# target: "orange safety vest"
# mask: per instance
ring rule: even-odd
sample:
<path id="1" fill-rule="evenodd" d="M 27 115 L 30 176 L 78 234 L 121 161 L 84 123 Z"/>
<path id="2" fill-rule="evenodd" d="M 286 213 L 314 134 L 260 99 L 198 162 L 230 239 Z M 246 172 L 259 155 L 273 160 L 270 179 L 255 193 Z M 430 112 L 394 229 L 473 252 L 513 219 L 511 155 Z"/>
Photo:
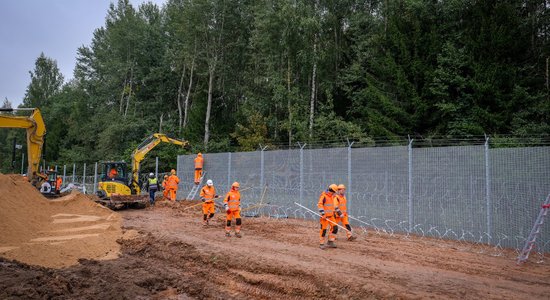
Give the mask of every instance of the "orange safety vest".
<path id="1" fill-rule="evenodd" d="M 202 169 L 203 167 L 203 163 L 204 159 L 203 159 L 202 155 L 198 156 L 197 156 L 194 161 L 195 165 L 195 169 Z"/>
<path id="2" fill-rule="evenodd" d="M 347 200 L 345 196 L 346 195 L 336 195 L 338 203 L 338 206 L 341 212 L 345 214 L 346 212 L 347 214 Z"/>
<path id="3" fill-rule="evenodd" d="M 240 192 L 236 190 L 231 189 L 227 194 L 223 201 L 225 205 L 227 205 L 230 210 L 234 211 L 239 209 L 240 207 Z"/>
<path id="4" fill-rule="evenodd" d="M 179 178 L 175 175 L 171 175 L 168 177 L 168 181 L 167 185 L 168 189 L 177 189 L 179 181 Z"/>
<path id="5" fill-rule="evenodd" d="M 200 197 L 205 198 L 205 203 L 212 203 L 214 198 L 216 194 L 216 191 L 214 186 L 210 186 L 206 185 L 201 189 L 200 196 Z"/>
<path id="6" fill-rule="evenodd" d="M 318 209 L 320 210 L 324 210 L 326 216 L 332 216 L 334 215 L 334 211 L 338 209 L 338 201 L 334 194 L 331 194 L 325 191 L 321 193 L 318 203 Z"/>
<path id="7" fill-rule="evenodd" d="M 60 188 L 62 184 L 62 179 L 61 177 L 57 177 L 56 182 L 56 189 L 59 190 L 60 190 Z"/>

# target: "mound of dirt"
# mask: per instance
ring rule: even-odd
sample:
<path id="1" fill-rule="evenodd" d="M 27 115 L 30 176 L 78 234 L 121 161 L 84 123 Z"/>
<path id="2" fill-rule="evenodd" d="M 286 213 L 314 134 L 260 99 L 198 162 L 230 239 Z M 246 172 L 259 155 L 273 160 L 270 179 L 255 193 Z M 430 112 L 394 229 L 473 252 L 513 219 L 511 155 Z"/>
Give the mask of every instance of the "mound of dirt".
<path id="1" fill-rule="evenodd" d="M 47 199 L 40 194 L 38 190 L 20 176 L 0 174 L 0 233 L 0 256 L 20 261 L 28 264 L 48 267 L 59 268 L 77 264 L 79 259 L 109 259 L 118 257 L 120 250 L 120 246 L 116 241 L 122 236 L 121 223 L 121 218 L 118 213 L 112 211 L 92 201 L 85 195 L 76 192 L 54 200 Z"/>

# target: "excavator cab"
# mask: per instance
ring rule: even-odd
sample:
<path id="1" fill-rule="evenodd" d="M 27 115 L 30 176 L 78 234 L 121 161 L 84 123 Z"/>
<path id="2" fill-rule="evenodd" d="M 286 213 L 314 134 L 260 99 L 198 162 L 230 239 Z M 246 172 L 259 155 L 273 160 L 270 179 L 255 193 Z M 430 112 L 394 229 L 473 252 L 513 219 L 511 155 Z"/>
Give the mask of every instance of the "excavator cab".
<path id="1" fill-rule="evenodd" d="M 111 196 L 122 195 L 128 195 L 132 194 L 129 186 L 128 185 L 128 180 L 127 163 L 122 161 L 108 161 L 104 162 L 101 162 L 101 170 L 100 181 L 98 185 L 98 189 L 97 194 L 99 198 L 111 198 Z"/>
<path id="2" fill-rule="evenodd" d="M 100 177 L 102 181 L 116 181 L 124 183 L 128 183 L 127 164 L 124 162 L 103 162 L 101 168 L 102 172 Z"/>

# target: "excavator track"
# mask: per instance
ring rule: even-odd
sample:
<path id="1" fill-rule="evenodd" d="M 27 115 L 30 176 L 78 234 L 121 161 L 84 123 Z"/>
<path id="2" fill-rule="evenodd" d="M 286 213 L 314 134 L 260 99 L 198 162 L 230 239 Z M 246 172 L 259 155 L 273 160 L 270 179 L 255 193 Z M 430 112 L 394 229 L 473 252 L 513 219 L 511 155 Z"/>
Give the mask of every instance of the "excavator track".
<path id="1" fill-rule="evenodd" d="M 127 208 L 143 208 L 147 206 L 149 202 L 149 195 L 111 195 L 110 199 L 100 199 L 95 201 L 113 210 Z"/>

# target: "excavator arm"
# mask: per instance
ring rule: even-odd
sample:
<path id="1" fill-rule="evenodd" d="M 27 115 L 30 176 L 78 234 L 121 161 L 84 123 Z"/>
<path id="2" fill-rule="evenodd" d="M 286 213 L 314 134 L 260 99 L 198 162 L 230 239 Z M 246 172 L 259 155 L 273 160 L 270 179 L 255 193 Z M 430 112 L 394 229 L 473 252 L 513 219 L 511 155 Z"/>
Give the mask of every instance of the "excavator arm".
<path id="1" fill-rule="evenodd" d="M 140 194 L 139 177 L 140 164 L 147 154 L 161 142 L 175 144 L 184 147 L 188 145 L 188 141 L 183 141 L 170 138 L 163 134 L 159 133 L 155 133 L 143 141 L 132 154 L 132 181 L 131 185 L 132 189 L 137 193 L 135 194 Z"/>
<path id="2" fill-rule="evenodd" d="M 46 133 L 46 129 L 44 121 L 40 111 L 38 108 L 26 108 L 10 109 L 2 108 L 0 111 L 6 112 L 23 111 L 32 111 L 31 115 L 27 117 L 26 116 L 4 115 L 5 114 L 0 115 L 0 128 L 21 128 L 26 129 L 27 135 L 28 168 L 27 175 L 31 178 L 38 176 L 38 173 L 44 141 L 44 137 Z"/>

